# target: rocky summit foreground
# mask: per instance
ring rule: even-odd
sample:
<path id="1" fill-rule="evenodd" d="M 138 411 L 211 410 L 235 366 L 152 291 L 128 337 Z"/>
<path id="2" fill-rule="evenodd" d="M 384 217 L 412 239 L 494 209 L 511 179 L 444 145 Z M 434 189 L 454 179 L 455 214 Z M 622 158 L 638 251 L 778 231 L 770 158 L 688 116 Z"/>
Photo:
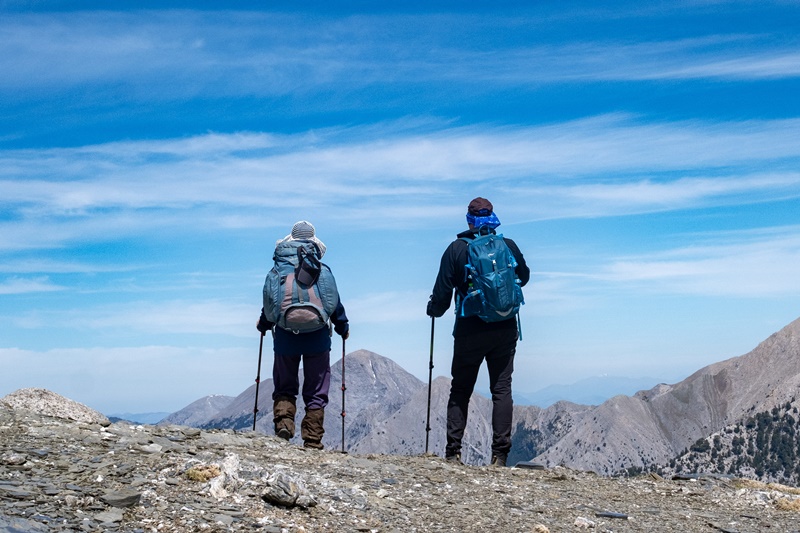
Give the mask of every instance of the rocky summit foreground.
<path id="1" fill-rule="evenodd" d="M 120 422 L 108 425 L 48 416 L 0 403 L 0 532 L 93 531 L 158 532 L 225 531 L 301 532 L 524 531 L 530 532 L 563 531 L 798 531 L 800 519 L 798 495 L 790 488 L 717 478 L 666 480 L 652 476 L 629 479 L 611 478 L 560 468 L 544 470 L 463 466 L 432 456 L 345 455 L 335 451 L 311 451 L 264 434 L 226 430 L 207 431 L 181 426 L 136 426 Z"/>

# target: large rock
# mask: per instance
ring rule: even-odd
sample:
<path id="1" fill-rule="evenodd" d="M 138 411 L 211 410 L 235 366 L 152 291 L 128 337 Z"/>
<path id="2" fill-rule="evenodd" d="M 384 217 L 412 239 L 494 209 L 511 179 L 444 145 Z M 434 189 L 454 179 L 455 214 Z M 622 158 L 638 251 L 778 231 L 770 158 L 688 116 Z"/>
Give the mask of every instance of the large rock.
<path id="1" fill-rule="evenodd" d="M 2 397 L 0 401 L 13 409 L 25 409 L 43 415 L 72 420 L 80 422 L 99 424 L 106 427 L 111 423 L 105 415 L 73 400 L 68 399 L 49 390 L 38 388 L 24 388 Z"/>

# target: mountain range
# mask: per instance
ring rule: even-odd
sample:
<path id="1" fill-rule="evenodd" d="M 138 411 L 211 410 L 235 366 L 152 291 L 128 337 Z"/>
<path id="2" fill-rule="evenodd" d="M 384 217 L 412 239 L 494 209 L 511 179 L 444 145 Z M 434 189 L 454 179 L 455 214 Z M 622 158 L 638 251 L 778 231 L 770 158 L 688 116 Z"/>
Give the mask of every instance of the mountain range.
<path id="1" fill-rule="evenodd" d="M 533 392 L 524 392 L 514 391 L 514 402 L 523 405 L 533 405 L 541 407 L 547 407 L 559 401 L 565 400 L 575 403 L 590 405 L 598 405 L 611 398 L 620 394 L 633 395 L 638 391 L 649 388 L 658 383 L 657 379 L 648 377 L 636 378 L 603 375 L 590 377 L 570 384 L 554 384 Z M 488 389 L 480 391 L 484 396 L 490 396 Z"/>
<path id="2" fill-rule="evenodd" d="M 165 412 L 130 413 L 126 412 L 124 413 L 112 413 L 107 415 L 111 421 L 126 421 L 141 424 L 156 424 L 171 413 Z"/>
<path id="3" fill-rule="evenodd" d="M 546 407 L 515 405 L 513 443 L 509 464 L 526 459 L 549 466 L 560 465 L 607 475 L 677 467 L 684 464 L 677 460 L 704 438 L 714 443 L 714 434 L 730 435 L 737 424 L 743 428 L 781 408 L 781 415 L 794 412 L 800 384 L 800 318 L 768 338 L 749 353 L 704 367 L 675 385 L 661 384 L 628 396 L 620 394 L 596 406 L 560 401 Z M 327 448 L 342 448 L 342 423 L 344 423 L 344 449 L 353 453 L 419 454 L 425 450 L 425 427 L 428 386 L 389 359 L 361 349 L 346 356 L 346 414 L 342 418 L 341 360 L 332 365 L 331 396 L 325 419 L 326 434 L 323 442 Z M 215 411 L 206 397 L 167 417 L 162 423 L 183 423 L 205 428 L 252 429 L 255 384 Z M 491 432 L 491 400 L 475 393 L 471 401 L 462 457 L 467 464 L 486 464 L 490 456 Z M 450 380 L 440 376 L 431 383 L 431 428 L 428 451 L 442 455 L 445 442 L 445 416 Z M 257 430 L 272 434 L 271 379 L 260 383 Z M 779 473 L 761 468 L 759 477 L 780 479 Z M 729 471 L 736 460 L 719 463 Z M 751 474 L 757 473 L 754 467 L 744 465 Z M 298 406 L 298 422 L 302 416 L 302 406 Z M 725 453 L 733 453 L 733 445 Z"/>

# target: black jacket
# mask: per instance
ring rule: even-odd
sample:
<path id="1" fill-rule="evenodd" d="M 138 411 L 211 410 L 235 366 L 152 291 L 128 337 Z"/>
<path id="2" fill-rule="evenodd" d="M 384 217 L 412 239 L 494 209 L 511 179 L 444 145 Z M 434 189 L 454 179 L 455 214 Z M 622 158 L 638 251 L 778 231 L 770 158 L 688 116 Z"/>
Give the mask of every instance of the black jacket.
<path id="1" fill-rule="evenodd" d="M 428 304 L 427 315 L 440 318 L 449 308 L 454 298 L 454 290 L 461 295 L 466 294 L 468 285 L 466 274 L 467 255 L 468 245 L 462 238 L 474 239 L 479 229 L 470 229 L 457 234 L 457 239 L 450 244 L 442 256 L 439 270 L 430 300 Z M 516 328 L 516 319 L 512 318 L 508 320 L 497 322 L 485 322 L 476 316 L 466 317 L 457 316 L 454 335 L 458 335 L 507 328 Z M 515 271 L 523 286 L 527 284 L 530 278 L 530 270 L 521 252 L 515 242 L 511 239 L 504 237 L 505 241 L 515 258 L 518 264 Z"/>

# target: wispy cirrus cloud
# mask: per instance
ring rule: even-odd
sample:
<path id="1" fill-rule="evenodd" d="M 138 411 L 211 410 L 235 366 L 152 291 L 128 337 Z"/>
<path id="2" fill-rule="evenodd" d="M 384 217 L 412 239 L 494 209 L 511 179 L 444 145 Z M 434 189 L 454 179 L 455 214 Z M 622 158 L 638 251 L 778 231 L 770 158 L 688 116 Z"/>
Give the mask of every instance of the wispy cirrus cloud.
<path id="1" fill-rule="evenodd" d="M 136 265 L 129 264 L 123 265 L 106 265 L 95 263 L 62 261 L 38 258 L 22 260 L 20 259 L 7 261 L 0 264 L 0 272 L 11 273 L 41 273 L 60 274 L 114 272 L 120 272 L 131 271 L 141 268 Z"/>
<path id="2" fill-rule="evenodd" d="M 668 250 L 649 255 L 616 259 L 602 268 L 596 277 L 616 284 L 640 290 L 711 296 L 756 297 L 784 297 L 788 294 L 800 294 L 800 279 L 797 275 L 797 266 L 800 262 L 800 226 L 789 226 L 765 230 L 716 233 L 698 237 L 697 243 L 687 247 Z"/>
<path id="3" fill-rule="evenodd" d="M 64 290 L 65 287 L 52 283 L 48 277 L 44 276 L 40 276 L 27 278 L 14 276 L 0 281 L 0 295 L 6 295 L 57 291 Z"/>
<path id="4" fill-rule="evenodd" d="M 115 330 L 122 328 L 149 334 L 183 334 L 224 335 L 250 337 L 254 335 L 258 309 L 255 303 L 242 304 L 232 300 L 201 299 L 193 300 L 134 301 L 112 306 L 103 305 L 63 311 L 49 315 L 45 312 L 38 312 L 35 320 L 30 317 L 19 317 L 19 324 L 24 327 L 34 327 L 37 322 L 45 321 L 52 327 L 62 327 L 75 330 Z"/>
<path id="5" fill-rule="evenodd" d="M 136 99 L 171 99 L 201 94 L 232 96 L 268 96 L 350 90 L 385 84 L 457 84 L 533 85 L 582 81 L 684 80 L 713 79 L 745 80 L 795 78 L 800 76 L 800 55 L 792 44 L 776 47 L 768 35 L 710 33 L 696 37 L 632 42 L 603 39 L 543 40 L 534 29 L 544 22 L 533 15 L 479 17 L 465 14 L 365 15 L 332 19 L 317 17 L 311 25 L 307 17 L 296 14 L 186 11 L 88 12 L 8 15 L 0 25 L 4 53 L 0 61 L 0 88 L 51 91 L 57 88 L 93 85 L 97 91 L 112 85 Z M 501 27 L 504 38 L 486 38 L 486 26 Z M 475 35 L 483 45 L 478 49 L 464 45 L 464 35 Z M 648 16 L 658 21 L 661 15 L 651 11 Z"/>
<path id="6" fill-rule="evenodd" d="M 548 184 L 510 189 L 507 193 L 515 195 L 521 205 L 526 200 L 529 205 L 537 205 L 536 219 L 587 217 L 604 217 L 702 208 L 713 206 L 738 205 L 793 199 L 800 197 L 800 173 L 790 172 L 755 172 L 738 175 L 724 175 L 709 177 L 685 177 L 653 179 L 648 177 L 633 177 L 628 181 L 614 182 L 599 178 L 596 182 L 558 185 Z M 519 220 L 526 220 L 525 211 L 517 206 L 511 206 Z"/>
<path id="7" fill-rule="evenodd" d="M 0 224 L 9 229 L 0 240 L 0 247 L 12 248 L 70 233 L 65 221 L 91 237 L 89 214 L 117 229 L 185 224 L 187 215 L 219 226 L 242 227 L 256 220 L 248 214 L 262 208 L 290 210 L 298 206 L 348 206 L 347 212 L 369 211 L 386 222 L 401 198 L 433 198 L 449 196 L 464 183 L 492 182 L 494 188 L 509 192 L 507 211 L 522 211 L 534 198 L 543 216 L 600 216 L 797 197 L 800 193 L 800 175 L 787 169 L 800 160 L 800 119 L 714 123 L 701 122 L 641 123 L 631 116 L 613 115 L 540 126 L 451 128 L 429 124 L 408 130 L 392 124 L 321 131 L 313 135 L 213 134 L 185 139 L 117 143 L 73 148 L 0 151 L 0 202 L 11 215 Z M 25 230 L 31 222 L 52 227 L 52 231 Z M 315 195 L 297 195 L 298 183 Z M 397 217 L 408 218 L 407 207 L 397 212 Z"/>

